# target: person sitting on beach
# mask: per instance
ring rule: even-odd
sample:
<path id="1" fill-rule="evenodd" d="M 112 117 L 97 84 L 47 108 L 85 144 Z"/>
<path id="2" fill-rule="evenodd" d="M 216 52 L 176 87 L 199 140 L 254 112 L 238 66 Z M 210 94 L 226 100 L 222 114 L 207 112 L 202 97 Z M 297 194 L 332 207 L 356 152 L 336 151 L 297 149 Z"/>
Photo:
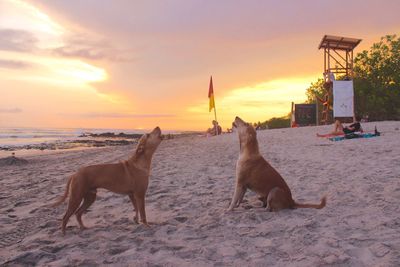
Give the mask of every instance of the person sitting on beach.
<path id="1" fill-rule="evenodd" d="M 317 134 L 318 137 L 327 137 L 341 135 L 345 135 L 356 132 L 363 132 L 363 130 L 360 123 L 361 119 L 361 117 L 360 116 L 356 116 L 354 120 L 354 123 L 346 127 L 343 127 L 342 123 L 338 120 L 335 121 L 334 126 L 334 131 L 330 133 L 326 134 Z"/>
<path id="2" fill-rule="evenodd" d="M 210 128 L 206 131 L 207 135 L 215 136 L 216 135 L 220 135 L 222 133 L 222 129 L 221 126 L 219 126 L 217 121 L 215 120 L 212 121 L 213 126 L 214 127 Z"/>

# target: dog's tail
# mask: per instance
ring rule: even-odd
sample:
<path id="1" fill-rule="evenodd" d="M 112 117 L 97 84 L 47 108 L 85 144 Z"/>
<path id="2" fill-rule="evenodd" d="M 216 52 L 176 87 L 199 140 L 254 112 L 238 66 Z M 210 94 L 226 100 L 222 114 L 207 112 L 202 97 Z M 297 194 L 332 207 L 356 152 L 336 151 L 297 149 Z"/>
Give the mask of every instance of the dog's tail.
<path id="1" fill-rule="evenodd" d="M 73 175 L 71 175 L 67 183 L 66 189 L 64 195 L 59 198 L 55 203 L 51 204 L 51 207 L 55 207 L 59 205 L 65 201 L 69 194 L 70 185 L 73 177 Z"/>
<path id="2" fill-rule="evenodd" d="M 294 205 L 294 208 L 310 208 L 321 209 L 325 207 L 326 205 L 326 196 L 325 196 L 321 199 L 321 203 L 319 204 L 304 204 L 296 203 L 295 201 Z"/>

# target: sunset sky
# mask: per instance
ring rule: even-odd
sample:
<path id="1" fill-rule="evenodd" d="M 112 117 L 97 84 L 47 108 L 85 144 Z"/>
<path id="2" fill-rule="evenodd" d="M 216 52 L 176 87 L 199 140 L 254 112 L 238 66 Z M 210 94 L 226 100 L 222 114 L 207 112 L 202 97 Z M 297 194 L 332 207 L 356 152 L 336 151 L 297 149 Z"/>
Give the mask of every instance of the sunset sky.
<path id="1" fill-rule="evenodd" d="M 243 1 L 220 0 L 216 1 L 194 0 L 137 1 L 133 0 L 106 1 L 96 0 L 75 1 L 47 0 L 0 0 L 0 127 L 41 127 L 147 129 L 158 126 L 166 130 L 204 130 L 210 126 L 215 113 L 208 111 L 208 90 L 210 75 L 213 76 L 214 90 L 218 119 L 224 130 L 228 128 L 236 115 L 253 122 L 289 114 L 291 101 L 302 103 L 305 99 L 305 89 L 323 74 L 323 52 L 317 48 L 324 34 L 364 39 L 354 52 L 367 49 L 383 35 L 400 33 L 400 0 L 323 1 L 319 0 Z"/>

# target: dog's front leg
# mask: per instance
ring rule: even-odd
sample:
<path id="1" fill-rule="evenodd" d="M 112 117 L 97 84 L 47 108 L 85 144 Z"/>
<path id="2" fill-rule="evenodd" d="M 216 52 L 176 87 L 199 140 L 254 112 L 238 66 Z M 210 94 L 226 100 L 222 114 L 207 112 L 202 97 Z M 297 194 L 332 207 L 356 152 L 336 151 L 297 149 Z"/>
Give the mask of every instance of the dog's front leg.
<path id="1" fill-rule="evenodd" d="M 137 225 L 139 222 L 139 212 L 136 202 L 135 197 L 133 193 L 129 194 L 129 197 L 133 205 L 135 212 L 134 221 Z"/>
<path id="2" fill-rule="evenodd" d="M 235 191 L 232 200 L 228 209 L 228 211 L 232 211 L 235 207 L 238 207 L 242 200 L 246 191 L 246 189 L 244 186 L 237 184 L 235 188 Z"/>
<path id="3" fill-rule="evenodd" d="M 139 210 L 140 218 L 140 222 L 145 225 L 145 226 L 150 227 L 150 226 L 147 221 L 146 217 L 145 208 L 145 197 L 144 195 L 140 195 L 136 194 L 134 195 L 138 210 Z"/>
<path id="4" fill-rule="evenodd" d="M 239 206 L 243 200 L 245 194 L 247 190 L 246 186 L 245 188 L 244 186 L 241 191 L 237 201 L 235 207 L 239 207 Z"/>

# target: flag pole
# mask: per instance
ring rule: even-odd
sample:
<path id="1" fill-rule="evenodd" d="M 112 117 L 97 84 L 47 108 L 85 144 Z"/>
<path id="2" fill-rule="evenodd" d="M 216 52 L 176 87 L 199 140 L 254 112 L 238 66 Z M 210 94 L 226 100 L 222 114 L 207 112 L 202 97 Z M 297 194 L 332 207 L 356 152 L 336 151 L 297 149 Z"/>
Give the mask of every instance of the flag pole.
<path id="1" fill-rule="evenodd" d="M 215 135 L 218 135 L 218 123 L 216 111 L 215 102 L 214 92 L 213 88 L 212 75 L 210 77 L 209 91 L 208 95 L 209 99 L 209 111 L 211 111 L 211 109 L 214 109 L 214 114 L 215 120 L 214 131 Z"/>
<path id="2" fill-rule="evenodd" d="M 214 109 L 215 121 L 217 121 L 218 122 L 216 113 L 215 100 L 215 96 L 214 98 Z"/>
<path id="3" fill-rule="evenodd" d="M 217 122 L 215 126 L 214 125 L 215 129 L 215 134 L 218 135 L 219 135 L 218 130 L 218 126 L 219 124 L 217 118 L 216 111 L 215 100 L 215 96 L 214 99 L 214 109 L 215 121 Z"/>

